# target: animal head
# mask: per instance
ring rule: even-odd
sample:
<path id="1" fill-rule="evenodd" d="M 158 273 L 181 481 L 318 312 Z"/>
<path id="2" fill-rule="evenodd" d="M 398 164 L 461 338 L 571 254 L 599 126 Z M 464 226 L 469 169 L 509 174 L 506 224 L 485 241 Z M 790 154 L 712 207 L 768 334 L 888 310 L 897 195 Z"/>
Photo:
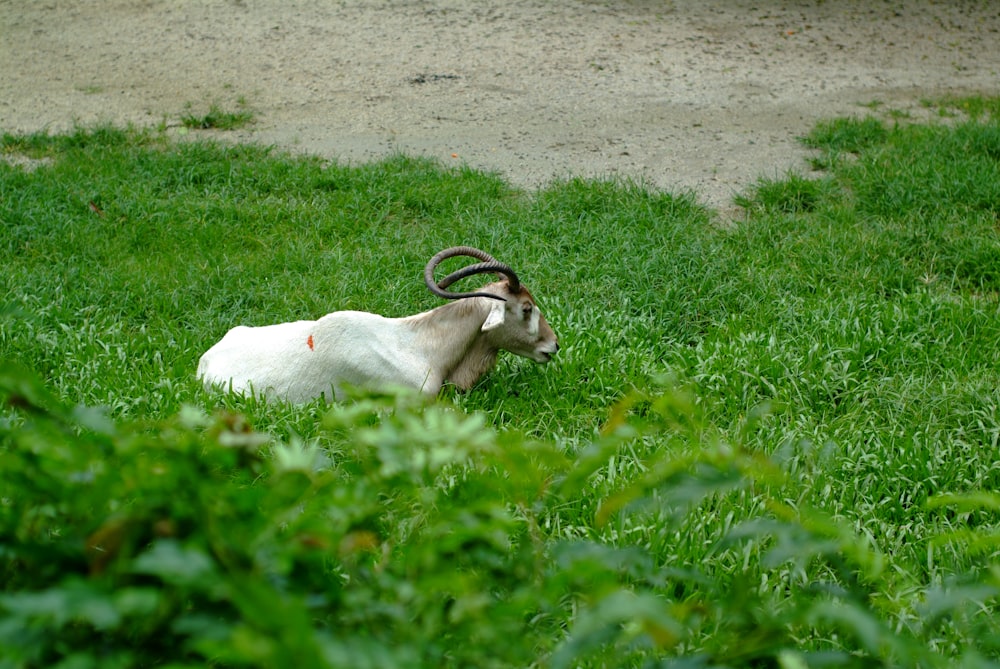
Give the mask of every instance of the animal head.
<path id="1" fill-rule="evenodd" d="M 477 297 L 490 299 L 489 312 L 481 328 L 491 345 L 498 349 L 506 350 L 539 363 L 547 363 L 559 349 L 557 338 L 526 287 L 521 284 L 515 272 L 509 267 L 482 251 L 471 247 L 460 246 L 443 250 L 430 259 L 425 269 L 425 282 L 432 293 L 446 299 L 461 299 Z M 484 273 L 496 273 L 504 278 L 500 281 L 491 283 L 474 292 L 451 292 L 446 289 L 461 278 Z M 434 270 L 444 259 L 457 256 L 466 256 L 475 258 L 483 262 L 462 268 L 435 282 L 433 276 Z"/>

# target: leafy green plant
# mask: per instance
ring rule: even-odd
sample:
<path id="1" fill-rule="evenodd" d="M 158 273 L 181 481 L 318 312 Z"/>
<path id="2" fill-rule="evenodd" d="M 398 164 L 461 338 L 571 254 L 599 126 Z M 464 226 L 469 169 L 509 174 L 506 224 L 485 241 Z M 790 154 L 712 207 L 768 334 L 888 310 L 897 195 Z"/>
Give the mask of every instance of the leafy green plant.
<path id="1" fill-rule="evenodd" d="M 540 604 L 531 596 L 540 556 L 517 512 L 544 488 L 545 463 L 559 454 L 522 447 L 517 456 L 544 456 L 537 470 L 498 467 L 508 458 L 478 417 L 409 402 L 361 401 L 324 417 L 335 451 L 299 441 L 280 443 L 250 429 L 240 416 L 185 409 L 174 419 L 153 426 L 117 426 L 99 411 L 66 408 L 21 370 L 5 366 L 3 394 L 8 403 L 26 412 L 3 427 L 2 446 L 4 500 L 2 544 L 5 589 L 0 604 L 7 621 L 0 631 L 7 666 L 45 666 L 74 661 L 124 665 L 173 662 L 316 666 L 475 664 L 486 656 L 505 665 L 531 660 L 532 647 L 500 642 L 525 634 L 526 615 Z"/>
<path id="2" fill-rule="evenodd" d="M 329 442 L 279 441 L 251 429 L 239 415 L 186 408 L 177 417 L 154 425 L 115 424 L 100 410 L 64 406 L 24 370 L 7 365 L 0 376 L 0 396 L 14 408 L 0 433 L 0 480 L 6 493 L 0 511 L 0 543 L 5 587 L 0 599 L 3 666 L 199 664 L 254 666 L 521 666 L 540 661 L 551 667 L 692 663 L 737 667 L 760 662 L 884 666 L 945 666 L 955 658 L 928 644 L 943 619 L 952 620 L 951 635 L 973 634 L 981 649 L 1000 639 L 994 618 L 978 613 L 1000 594 L 1000 577 L 989 572 L 952 585 L 924 585 L 908 574 L 886 570 L 886 558 L 868 537 L 827 514 L 787 501 L 801 497 L 805 483 L 780 462 L 753 453 L 701 418 L 689 394 L 676 389 L 631 396 L 616 409 L 605 431 L 571 460 L 552 444 L 488 430 L 481 418 L 414 398 L 364 398 L 330 409 L 321 420 Z M 666 565 L 653 547 L 686 530 L 699 513 L 752 488 L 765 504 L 688 554 L 685 566 Z M 586 499 L 596 499 L 592 527 L 579 537 L 554 535 L 545 528 L 574 516 Z M 606 463 L 637 447 L 644 466 L 639 475 L 599 484 Z M 652 545 L 622 541 L 636 531 L 650 535 Z M 964 502 L 963 498 L 943 498 L 937 506 Z M 726 569 L 734 559 L 744 562 L 742 571 Z M 969 541 L 946 534 L 940 541 Z"/>
<path id="3" fill-rule="evenodd" d="M 181 121 L 183 126 L 190 129 L 206 129 L 233 130 L 241 128 L 253 122 L 254 114 L 243 107 L 237 111 L 226 111 L 214 103 L 206 114 L 200 115 L 193 113 L 187 113 L 182 116 Z"/>

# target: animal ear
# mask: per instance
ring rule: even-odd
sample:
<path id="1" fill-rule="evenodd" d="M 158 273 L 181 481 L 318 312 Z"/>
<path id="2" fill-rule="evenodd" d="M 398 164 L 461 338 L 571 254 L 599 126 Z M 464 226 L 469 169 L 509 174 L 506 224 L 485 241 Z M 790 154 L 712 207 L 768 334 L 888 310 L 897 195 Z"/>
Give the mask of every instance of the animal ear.
<path id="1" fill-rule="evenodd" d="M 481 328 L 484 332 L 494 329 L 500 326 L 504 323 L 506 311 L 506 302 L 499 300 L 491 300 L 490 311 L 486 319 Z"/>

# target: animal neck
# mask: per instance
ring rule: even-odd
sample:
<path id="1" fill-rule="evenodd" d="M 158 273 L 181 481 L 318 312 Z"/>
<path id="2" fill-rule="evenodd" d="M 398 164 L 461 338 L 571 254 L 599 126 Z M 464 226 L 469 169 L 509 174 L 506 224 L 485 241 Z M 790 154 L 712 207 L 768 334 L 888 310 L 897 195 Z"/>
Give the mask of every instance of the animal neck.
<path id="1" fill-rule="evenodd" d="M 468 389 L 495 364 L 498 351 L 488 343 L 482 332 L 482 326 L 489 312 L 489 298 L 474 297 L 462 299 L 405 319 L 417 335 L 416 341 L 419 348 L 430 361 L 433 368 L 440 376 L 441 381 L 449 381 L 463 389 Z"/>

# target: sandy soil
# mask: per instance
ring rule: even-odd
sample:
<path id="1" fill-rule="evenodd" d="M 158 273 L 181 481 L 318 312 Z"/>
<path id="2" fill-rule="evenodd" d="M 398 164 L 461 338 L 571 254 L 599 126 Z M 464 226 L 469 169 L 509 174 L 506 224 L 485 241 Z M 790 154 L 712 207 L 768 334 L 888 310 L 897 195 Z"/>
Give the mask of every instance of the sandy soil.
<path id="1" fill-rule="evenodd" d="M 629 176 L 671 190 L 691 189 L 706 203 L 725 209 L 734 194 L 760 178 L 803 167 L 803 151 L 796 141 L 820 118 L 871 111 L 862 104 L 880 102 L 890 108 L 926 114 L 920 101 L 946 94 L 997 93 L 1000 68 L 1000 2 L 899 0 L 515 0 L 500 3 L 465 0 L 216 0 L 212 2 L 177 0 L 0 0 L 0 131 L 56 130 L 101 121 L 176 125 L 183 112 L 203 112 L 213 103 L 232 110 L 240 99 L 256 114 L 256 123 L 229 136 L 356 163 L 399 150 L 498 171 L 515 184 L 531 187 L 568 176 Z"/>

